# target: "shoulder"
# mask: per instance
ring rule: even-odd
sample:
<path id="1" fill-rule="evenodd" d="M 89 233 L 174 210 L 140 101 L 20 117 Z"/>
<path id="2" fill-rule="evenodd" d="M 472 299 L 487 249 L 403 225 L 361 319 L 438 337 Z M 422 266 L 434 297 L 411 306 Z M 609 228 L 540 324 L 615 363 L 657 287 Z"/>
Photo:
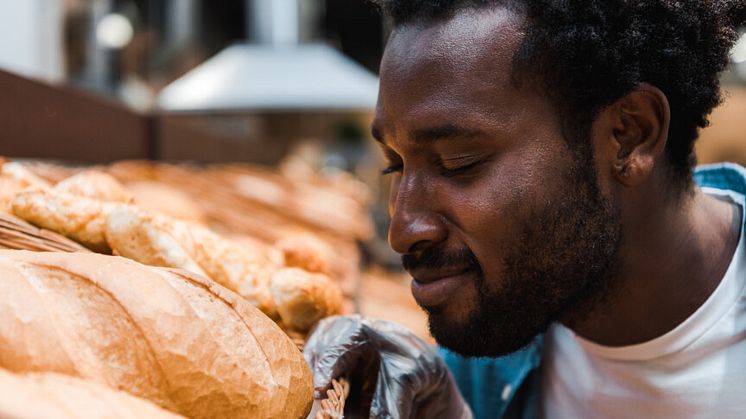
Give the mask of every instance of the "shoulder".
<path id="1" fill-rule="evenodd" d="M 719 163 L 717 164 L 703 165 L 696 168 L 694 172 L 694 179 L 698 186 L 729 190 L 742 194 L 746 194 L 746 168 L 734 163 Z"/>

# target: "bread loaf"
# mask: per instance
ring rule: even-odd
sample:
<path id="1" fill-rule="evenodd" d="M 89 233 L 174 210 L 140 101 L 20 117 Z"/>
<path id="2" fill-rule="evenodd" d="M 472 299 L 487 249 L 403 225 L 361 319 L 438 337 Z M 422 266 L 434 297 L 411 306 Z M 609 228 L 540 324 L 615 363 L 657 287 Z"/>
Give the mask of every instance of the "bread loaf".
<path id="1" fill-rule="evenodd" d="M 105 231 L 108 245 L 112 248 L 113 253 L 148 265 L 184 269 L 194 273 L 209 277 L 204 271 L 187 252 L 182 243 L 165 229 L 164 222 L 158 222 L 153 218 L 158 218 L 132 207 L 121 207 L 112 210 L 107 216 Z"/>
<path id="2" fill-rule="evenodd" d="M 12 214 L 12 201 L 16 195 L 26 188 L 18 181 L 0 176 L 0 212 Z"/>
<path id="3" fill-rule="evenodd" d="M 147 266 L 118 257 L 93 254 L 36 253 L 0 250 L 0 366 L 17 372 L 52 371 L 85 378 L 146 398 L 165 408 L 193 418 L 301 418 L 308 413 L 312 399 L 312 383 L 309 369 L 300 353 L 287 336 L 267 317 L 233 293 L 209 280 L 186 272 Z"/>
<path id="4" fill-rule="evenodd" d="M 139 419 L 143 418 L 156 419 L 178 419 L 183 417 L 160 408 L 150 402 L 116 390 L 85 380 L 53 373 L 39 373 L 20 375 L 0 370 L 0 418 L 66 419 Z"/>
<path id="5" fill-rule="evenodd" d="M 319 239 L 309 234 L 288 234 L 274 244 L 284 256 L 284 265 L 288 267 L 296 267 L 301 268 L 310 272 L 317 272 L 331 275 L 331 267 L 330 256 L 331 250 L 328 245 Z"/>
<path id="6" fill-rule="evenodd" d="M 111 212 L 108 216 L 106 226 L 106 234 L 110 247 L 118 254 L 148 264 L 185 269 L 195 272 L 202 273 L 215 281 L 239 294 L 271 317 L 276 317 L 276 310 L 268 288 L 272 269 L 271 262 L 259 254 L 243 250 L 240 246 L 216 234 L 202 226 L 148 213 L 133 207 L 121 207 Z"/>
<path id="7" fill-rule="evenodd" d="M 277 271 L 272 277 L 270 290 L 273 297 L 283 325 L 287 329 L 304 334 L 310 330 L 312 326 L 322 318 L 341 313 L 343 300 L 339 287 L 326 275 L 319 273 L 311 273 L 298 268 L 284 268 Z"/>
<path id="8" fill-rule="evenodd" d="M 185 193 L 180 190 L 162 183 L 151 181 L 139 181 L 135 182 L 127 183 L 126 188 L 134 197 L 135 202 L 137 206 L 150 212 L 163 214 L 169 216 L 182 220 L 199 223 L 204 223 L 206 220 L 206 216 L 196 203 Z"/>
<path id="9" fill-rule="evenodd" d="M 21 163 L 15 162 L 3 162 L 0 166 L 0 177 L 16 181 L 21 187 L 28 188 L 43 189 L 51 186 L 47 181 L 37 176 L 32 172 L 24 167 Z"/>
<path id="10" fill-rule="evenodd" d="M 50 230 L 74 240 L 92 250 L 97 252 L 106 253 L 110 252 L 105 236 L 106 212 L 113 206 L 118 204 L 106 203 L 93 199 L 81 197 L 50 189 L 43 190 L 29 190 L 18 193 L 13 199 L 11 203 L 14 215 L 36 226 Z"/>
<path id="11" fill-rule="evenodd" d="M 12 214 L 12 201 L 17 194 L 25 190 L 45 189 L 50 187 L 49 183 L 38 177 L 18 163 L 0 161 L 0 212 Z"/>
<path id="12" fill-rule="evenodd" d="M 133 203 L 133 196 L 114 177 L 104 172 L 93 170 L 86 170 L 63 180 L 54 186 L 55 190 L 75 195 L 100 200 L 106 202 Z"/>

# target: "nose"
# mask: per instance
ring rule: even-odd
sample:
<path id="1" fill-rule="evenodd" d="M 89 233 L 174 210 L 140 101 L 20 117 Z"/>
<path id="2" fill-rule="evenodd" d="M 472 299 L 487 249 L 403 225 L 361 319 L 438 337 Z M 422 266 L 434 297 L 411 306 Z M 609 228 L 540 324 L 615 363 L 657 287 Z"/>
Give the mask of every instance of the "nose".
<path id="1" fill-rule="evenodd" d="M 438 244 L 444 241 L 447 237 L 447 229 L 443 219 L 437 209 L 437 200 L 434 196 L 434 188 L 421 182 L 414 176 L 403 175 L 401 179 L 392 186 L 389 202 L 389 209 L 391 220 L 388 235 L 389 243 L 393 250 L 400 254 L 413 253 Z"/>

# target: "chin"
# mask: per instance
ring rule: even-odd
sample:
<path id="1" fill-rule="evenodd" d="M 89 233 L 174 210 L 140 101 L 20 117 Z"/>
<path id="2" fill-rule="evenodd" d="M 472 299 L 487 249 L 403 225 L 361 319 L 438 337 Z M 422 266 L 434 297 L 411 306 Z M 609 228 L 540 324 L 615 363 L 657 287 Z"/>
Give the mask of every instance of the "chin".
<path id="1" fill-rule="evenodd" d="M 465 314 L 450 315 L 440 307 L 427 309 L 430 333 L 440 346 L 466 357 L 497 357 L 509 354 L 521 349 L 530 343 L 538 335 L 546 331 L 547 325 L 533 326 L 529 323 L 525 323 L 513 318 L 493 318 L 477 309 Z"/>

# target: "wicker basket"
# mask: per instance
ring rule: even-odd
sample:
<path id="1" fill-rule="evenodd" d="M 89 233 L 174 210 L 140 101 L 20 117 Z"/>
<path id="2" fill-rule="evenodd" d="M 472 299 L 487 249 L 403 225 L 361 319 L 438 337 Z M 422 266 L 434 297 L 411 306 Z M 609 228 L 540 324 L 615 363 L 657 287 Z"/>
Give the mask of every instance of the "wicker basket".
<path id="1" fill-rule="evenodd" d="M 349 382 L 343 378 L 338 380 L 332 380 L 332 389 L 327 390 L 327 399 L 321 401 L 319 410 L 316 414 L 315 419 L 340 419 L 344 417 L 344 412 L 345 402 L 350 390 Z"/>
<path id="2" fill-rule="evenodd" d="M 89 252 L 91 251 L 77 243 L 58 234 L 48 230 L 38 228 L 12 215 L 0 213 L 0 248 L 20 250 L 41 251 L 72 252 Z"/>

